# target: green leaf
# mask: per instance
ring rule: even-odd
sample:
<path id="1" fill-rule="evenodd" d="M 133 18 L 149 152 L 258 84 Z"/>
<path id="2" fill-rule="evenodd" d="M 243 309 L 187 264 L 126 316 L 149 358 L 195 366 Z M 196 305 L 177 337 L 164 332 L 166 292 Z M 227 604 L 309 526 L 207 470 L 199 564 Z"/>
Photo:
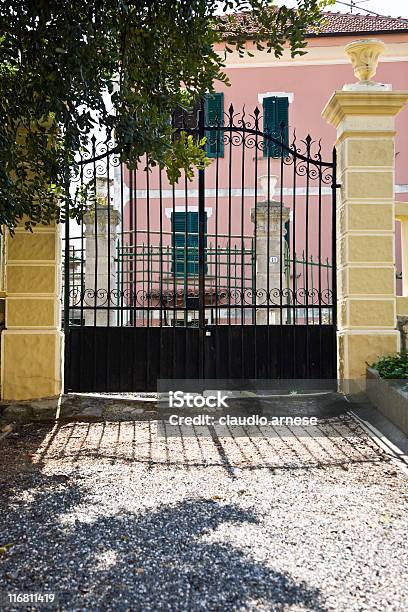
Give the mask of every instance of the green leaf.
<path id="1" fill-rule="evenodd" d="M 246 49 L 247 27 L 252 24 L 254 46 L 280 57 L 287 44 L 293 55 L 304 53 L 307 30 L 318 27 L 322 19 L 321 8 L 333 0 L 301 0 L 296 11 L 283 6 L 276 12 L 268 0 L 239 0 L 222 2 L 223 9 L 232 13 L 221 17 L 215 0 L 191 0 L 184 2 L 169 0 L 143 0 L 128 4 L 120 0 L 82 0 L 35 2 L 23 0 L 4 0 L 0 6 L 0 225 L 7 225 L 11 232 L 25 216 L 27 229 L 61 219 L 66 202 L 70 203 L 74 217 L 79 219 L 86 209 L 87 201 L 83 194 L 72 194 L 67 187 L 71 174 L 77 174 L 79 153 L 89 152 L 89 135 L 95 127 L 114 133 L 121 161 L 131 168 L 137 167 L 141 156 L 148 152 L 150 163 L 166 169 L 169 180 L 174 183 L 184 170 L 188 179 L 193 179 L 195 169 L 204 167 L 211 162 L 205 157 L 204 144 L 185 137 L 174 139 L 169 119 L 177 106 L 191 108 L 195 100 L 214 90 L 215 81 L 230 84 L 223 70 L 225 58 L 214 50 L 217 43 L 226 44 L 226 53 L 236 51 L 240 57 L 253 52 Z M 244 18 L 236 19 L 236 13 L 243 11 Z"/>

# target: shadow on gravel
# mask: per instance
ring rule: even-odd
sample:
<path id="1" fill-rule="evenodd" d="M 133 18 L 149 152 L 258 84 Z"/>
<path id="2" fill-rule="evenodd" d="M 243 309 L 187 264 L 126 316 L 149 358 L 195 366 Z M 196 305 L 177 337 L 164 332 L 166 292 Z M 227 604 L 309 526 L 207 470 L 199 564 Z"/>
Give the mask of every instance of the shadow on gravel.
<path id="1" fill-rule="evenodd" d="M 131 610 L 233 610 L 258 608 L 282 610 L 291 605 L 319 611 L 326 610 L 320 591 L 295 581 L 287 574 L 278 572 L 252 558 L 248 549 L 235 546 L 225 534 L 232 525 L 235 530 L 259 523 L 256 514 L 232 504 L 222 505 L 210 499 L 187 499 L 173 505 L 167 505 L 136 515 L 127 510 L 111 516 L 100 515 L 78 477 L 61 475 L 46 476 L 37 469 L 14 481 L 14 486 L 1 490 L 2 519 L 0 529 L 0 542 L 10 542 L 14 544 L 0 560 L 0 591 L 5 592 L 54 590 L 58 592 L 62 609 Z M 243 545 L 251 543 L 242 535 Z"/>
<path id="2" fill-rule="evenodd" d="M 355 465 L 373 464 L 390 460 L 387 456 L 382 454 L 369 442 L 366 434 L 349 415 L 338 418 L 324 418 L 314 429 L 314 434 L 310 435 L 304 430 L 288 432 L 285 436 L 279 434 L 275 436 L 253 435 L 243 427 L 238 437 L 231 429 L 229 437 L 220 437 L 213 427 L 209 427 L 207 436 L 184 436 L 181 430 L 178 437 L 171 436 L 159 438 L 153 421 L 138 423 L 134 421 L 126 422 L 31 424 L 0 442 L 0 485 L 10 479 L 15 471 L 39 469 L 50 461 L 61 461 L 72 469 L 83 462 L 101 461 L 104 465 L 135 464 L 144 465 L 149 471 L 162 467 L 168 469 L 178 468 L 187 470 L 203 467 L 221 467 L 231 480 L 238 478 L 234 470 L 285 470 L 289 471 L 333 467 L 337 467 L 346 470 Z"/>

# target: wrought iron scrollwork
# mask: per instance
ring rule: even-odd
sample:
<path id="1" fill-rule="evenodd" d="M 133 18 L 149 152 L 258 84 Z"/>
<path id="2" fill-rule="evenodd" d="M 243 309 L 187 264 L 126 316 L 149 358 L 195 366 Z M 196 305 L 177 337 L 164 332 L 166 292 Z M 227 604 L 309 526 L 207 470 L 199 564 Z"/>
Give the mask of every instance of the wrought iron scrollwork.
<path id="1" fill-rule="evenodd" d="M 295 291 L 287 287 L 283 288 L 273 288 L 269 290 L 262 288 L 225 288 L 219 288 L 205 297 L 207 305 L 213 304 L 221 307 L 229 305 L 238 306 L 262 306 L 277 307 L 300 306 L 331 306 L 333 295 L 331 289 L 324 289 L 320 291 L 316 288 L 307 289 L 302 286 Z M 78 307 L 82 305 L 86 307 L 102 307 L 119 308 L 122 301 L 126 306 L 153 307 L 173 307 L 176 297 L 176 304 L 183 306 L 187 298 L 198 297 L 198 292 L 184 292 L 183 288 L 175 291 L 169 290 L 160 291 L 134 290 L 127 289 L 121 290 L 115 288 L 109 291 L 101 288 L 80 290 L 77 286 L 69 291 L 71 307 Z"/>

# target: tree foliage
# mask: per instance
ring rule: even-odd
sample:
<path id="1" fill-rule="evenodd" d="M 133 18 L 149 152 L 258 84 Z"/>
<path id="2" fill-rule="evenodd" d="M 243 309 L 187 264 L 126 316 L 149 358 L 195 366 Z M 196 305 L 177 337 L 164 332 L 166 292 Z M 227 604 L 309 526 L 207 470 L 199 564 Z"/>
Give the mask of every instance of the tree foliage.
<path id="1" fill-rule="evenodd" d="M 114 136 L 122 161 L 135 168 L 141 156 L 148 151 L 150 163 L 167 169 L 171 181 L 177 180 L 181 167 L 191 174 L 193 167 L 206 163 L 202 146 L 192 139 L 174 140 L 169 118 L 177 106 L 190 107 L 194 99 L 213 89 L 215 80 L 228 82 L 223 70 L 225 58 L 214 50 L 214 43 L 224 40 L 229 51 L 235 48 L 243 55 L 249 24 L 257 24 L 252 38 L 257 46 L 280 57 L 287 42 L 293 55 L 304 53 L 306 30 L 318 27 L 322 17 L 320 8 L 333 0 L 299 0 L 297 9 L 273 7 L 269 0 L 239 0 L 219 2 L 208 0 L 0 0 L 0 222 L 12 230 L 21 219 L 27 219 L 26 227 L 61 219 L 61 211 L 67 198 L 70 173 L 77 171 L 78 153 L 85 150 L 91 132 L 98 125 Z M 220 18 L 220 3 L 228 15 Z M 245 16 L 237 19 L 236 14 L 243 11 Z"/>

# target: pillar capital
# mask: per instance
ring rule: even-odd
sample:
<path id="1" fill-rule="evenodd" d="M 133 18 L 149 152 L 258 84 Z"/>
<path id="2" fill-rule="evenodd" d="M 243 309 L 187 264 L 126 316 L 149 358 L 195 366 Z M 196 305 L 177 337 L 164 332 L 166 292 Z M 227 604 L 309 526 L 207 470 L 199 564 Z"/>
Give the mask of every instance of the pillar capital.
<path id="1" fill-rule="evenodd" d="M 104 234 L 108 233 L 110 235 L 120 223 L 120 212 L 111 204 L 108 206 L 98 206 L 96 209 L 86 213 L 83 218 L 85 226 L 85 235 Z"/>
<path id="2" fill-rule="evenodd" d="M 281 202 L 275 201 L 262 201 L 256 203 L 256 207 L 251 209 L 251 219 L 254 224 L 256 219 L 258 230 L 267 231 L 269 225 L 275 225 L 279 226 L 281 222 L 283 226 L 288 221 L 290 213 L 290 209 L 282 204 Z"/>
<path id="3" fill-rule="evenodd" d="M 377 90 L 376 87 L 362 86 L 359 90 L 349 91 L 340 90 L 333 93 L 322 112 L 323 118 L 337 130 L 337 137 L 340 138 L 344 132 L 364 132 L 372 136 L 374 132 L 394 132 L 394 118 L 404 107 L 408 100 L 408 91 L 391 91 Z"/>

